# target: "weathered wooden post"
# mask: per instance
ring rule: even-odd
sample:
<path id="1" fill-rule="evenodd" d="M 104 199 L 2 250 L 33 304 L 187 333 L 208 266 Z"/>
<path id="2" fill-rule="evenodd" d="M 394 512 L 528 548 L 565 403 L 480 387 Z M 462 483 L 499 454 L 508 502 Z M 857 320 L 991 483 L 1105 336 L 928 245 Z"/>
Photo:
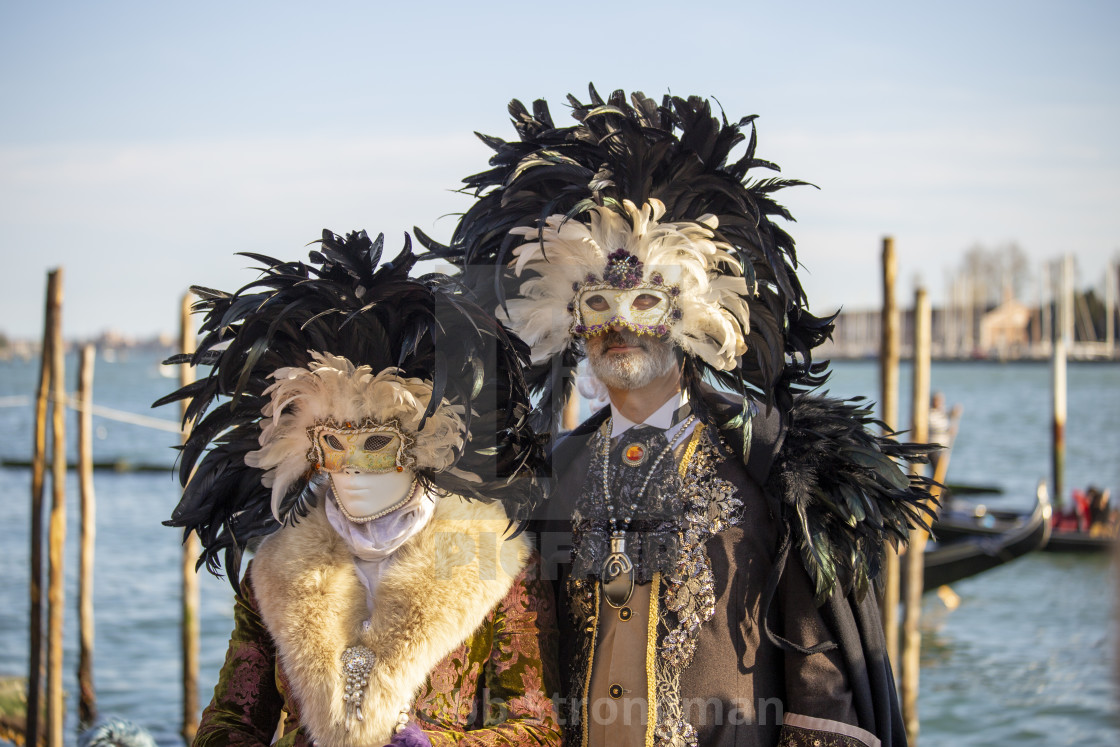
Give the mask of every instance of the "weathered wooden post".
<path id="1" fill-rule="evenodd" d="M 899 361 L 899 316 L 894 296 L 897 267 L 893 237 L 885 237 L 883 241 L 882 262 L 883 296 L 880 348 L 880 397 L 881 419 L 889 430 L 894 430 L 897 424 Z M 898 671 L 898 609 L 900 582 L 899 559 L 895 549 L 887 544 L 883 572 L 883 596 L 881 602 L 881 613 L 888 656 L 897 679 Z"/>
<path id="2" fill-rule="evenodd" d="M 1117 272 L 1120 267 L 1116 264 L 1111 262 L 1106 265 L 1105 274 L 1104 302 L 1105 308 L 1105 340 L 1106 354 L 1110 359 L 1115 355 L 1115 326 L 1117 283 Z"/>
<path id="3" fill-rule="evenodd" d="M 917 745 L 919 730 L 918 704 L 921 634 L 919 626 L 924 582 L 924 552 L 928 534 L 920 528 L 910 531 L 909 543 L 904 561 L 906 584 L 905 615 L 903 626 L 903 637 L 901 698 L 904 723 L 910 745 Z M 920 288 L 915 293 L 914 316 L 912 414 L 910 439 L 917 442 L 929 442 L 930 371 L 931 363 L 931 309 L 926 289 Z M 924 465 L 912 465 L 913 472 L 920 472 Z"/>
<path id="4" fill-rule="evenodd" d="M 571 431 L 579 425 L 579 409 L 581 397 L 580 393 L 577 387 L 573 386 L 566 402 L 562 413 L 561 428 L 562 431 Z"/>
<path id="5" fill-rule="evenodd" d="M 97 719 L 96 699 L 93 680 L 94 623 L 93 588 L 94 554 L 96 527 L 96 511 L 93 476 L 92 434 L 93 376 L 96 351 L 95 346 L 87 344 L 81 350 L 78 392 L 78 460 L 80 495 L 80 518 L 79 619 L 80 641 L 77 677 L 79 689 L 79 729 L 84 730 L 93 724 Z"/>
<path id="6" fill-rule="evenodd" d="M 1057 336 L 1053 345 L 1052 368 L 1052 471 L 1055 511 L 1061 511 L 1064 505 L 1065 430 L 1067 409 L 1067 382 L 1066 349 L 1065 341 L 1061 336 Z"/>
<path id="7" fill-rule="evenodd" d="M 1072 267 L 1071 258 L 1067 256 L 1061 262 L 1058 274 L 1059 278 L 1055 304 L 1057 316 L 1052 358 L 1052 473 L 1055 511 L 1061 511 L 1064 506 L 1064 494 L 1065 432 L 1067 409 L 1067 356 L 1069 348 L 1073 341 L 1072 326 Z"/>
<path id="8" fill-rule="evenodd" d="M 47 747 L 63 747 L 63 722 L 64 702 L 62 682 L 65 584 L 64 567 L 66 531 L 66 489 L 67 464 L 65 430 L 66 402 L 64 367 L 65 351 L 62 336 L 62 301 L 63 297 L 62 272 L 61 268 L 54 271 L 57 282 L 55 300 L 56 310 L 52 317 L 50 370 L 52 411 L 52 502 L 49 521 L 48 570 L 47 699 Z"/>
<path id="9" fill-rule="evenodd" d="M 188 744 L 193 742 L 198 727 L 199 625 L 198 613 L 199 601 L 199 592 L 196 562 L 201 550 L 197 536 L 192 532 L 183 543 L 181 568 L 182 574 L 182 625 L 181 630 L 183 689 L 183 703 L 181 735 Z M 180 312 L 180 353 L 193 354 L 195 350 L 195 336 L 191 316 L 192 295 L 188 292 L 183 296 Z M 186 386 L 194 380 L 194 368 L 183 364 L 180 368 L 180 386 Z M 182 441 L 186 440 L 194 423 L 183 423 Z M 184 416 L 189 402 L 184 399 L 180 405 Z"/>
<path id="10" fill-rule="evenodd" d="M 27 704 L 25 727 L 25 744 L 35 747 L 43 740 L 41 719 L 43 683 L 45 676 L 43 649 L 43 544 L 44 537 L 43 500 L 46 465 L 46 441 L 50 395 L 55 318 L 61 313 L 61 271 L 57 269 L 48 273 L 39 381 L 36 398 L 32 458 L 30 552 L 30 629 Z"/>

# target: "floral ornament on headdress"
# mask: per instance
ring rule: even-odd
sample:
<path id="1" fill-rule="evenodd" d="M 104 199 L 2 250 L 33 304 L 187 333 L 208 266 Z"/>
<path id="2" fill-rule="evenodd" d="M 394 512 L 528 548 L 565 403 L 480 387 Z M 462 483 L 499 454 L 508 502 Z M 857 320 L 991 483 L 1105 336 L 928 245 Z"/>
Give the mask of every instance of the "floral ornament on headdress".
<path id="1" fill-rule="evenodd" d="M 464 444 L 462 420 L 454 407 L 444 401 L 419 428 L 433 393 L 431 384 L 421 379 L 401 377 L 397 368 L 387 368 L 375 374 L 369 366 L 356 366 L 347 359 L 327 353 L 311 352 L 311 361 L 307 367 L 280 368 L 271 375 L 275 382 L 264 392 L 270 399 L 261 412 L 264 417 L 259 439 L 260 449 L 245 454 L 245 464 L 265 471 L 261 482 L 272 490 L 272 512 L 280 521 L 279 508 L 289 489 L 312 469 L 339 469 L 342 465 L 330 464 L 330 449 L 317 442 L 319 438 L 335 437 L 341 444 L 362 436 L 362 447 L 373 441 L 378 442 L 362 456 L 371 463 L 358 466 L 369 471 L 404 469 L 442 471 L 452 466 Z"/>
<path id="2" fill-rule="evenodd" d="M 658 222 L 665 212 L 664 204 L 653 198 L 639 209 L 629 200 L 622 203 L 625 214 L 604 206 L 589 210 L 590 224 L 552 214 L 542 228 L 516 227 L 510 234 L 534 239 L 516 248 L 513 266 L 518 278 L 527 269 L 538 274 L 520 284 L 519 297 L 507 300 L 508 318 L 499 310 L 500 318 L 531 346 L 533 364 L 543 363 L 567 348 L 572 336 L 590 337 L 615 324 L 643 334 L 666 336 L 687 353 L 699 357 L 717 370 L 733 370 L 746 350 L 745 340 L 749 332 L 749 313 L 746 297 L 753 292 L 730 245 L 715 238 L 718 219 L 707 214 L 692 222 Z M 652 296 L 647 309 L 635 301 L 643 295 Z"/>

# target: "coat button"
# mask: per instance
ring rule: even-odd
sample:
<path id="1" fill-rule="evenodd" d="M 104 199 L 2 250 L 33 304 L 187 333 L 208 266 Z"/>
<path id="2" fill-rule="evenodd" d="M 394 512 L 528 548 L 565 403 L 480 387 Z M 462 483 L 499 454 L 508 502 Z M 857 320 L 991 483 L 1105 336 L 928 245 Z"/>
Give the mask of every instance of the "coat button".
<path id="1" fill-rule="evenodd" d="M 618 616 L 621 621 L 627 621 L 631 619 L 633 613 L 630 607 L 625 606 L 619 609 Z"/>
<path id="2" fill-rule="evenodd" d="M 623 696 L 624 692 L 622 686 L 616 683 L 611 685 L 608 690 L 608 693 L 612 699 L 619 699 Z"/>

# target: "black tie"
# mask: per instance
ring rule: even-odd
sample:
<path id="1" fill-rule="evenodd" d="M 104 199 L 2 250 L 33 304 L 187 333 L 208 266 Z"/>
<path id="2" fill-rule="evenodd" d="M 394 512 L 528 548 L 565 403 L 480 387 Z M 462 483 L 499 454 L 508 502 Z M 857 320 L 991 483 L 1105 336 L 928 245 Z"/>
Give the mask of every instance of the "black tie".
<path id="1" fill-rule="evenodd" d="M 665 454 L 668 444 L 663 430 L 647 425 L 638 425 L 620 435 L 611 451 L 611 499 L 620 528 L 625 529 L 625 518 L 633 518 L 636 511 L 640 511 L 648 497 L 648 486 L 660 484 L 659 476 L 676 465 L 670 454 Z"/>

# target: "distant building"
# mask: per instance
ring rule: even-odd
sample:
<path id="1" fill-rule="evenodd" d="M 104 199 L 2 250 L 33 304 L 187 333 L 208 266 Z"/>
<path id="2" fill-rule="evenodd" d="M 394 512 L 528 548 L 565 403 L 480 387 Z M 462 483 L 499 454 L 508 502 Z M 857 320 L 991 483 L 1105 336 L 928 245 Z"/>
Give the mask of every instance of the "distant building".
<path id="1" fill-rule="evenodd" d="M 1002 304 L 988 309 L 962 307 L 934 308 L 931 314 L 932 357 L 939 359 L 996 358 L 1001 359 L 1031 357 L 1033 353 L 1030 336 L 1032 318 L 1038 313 L 1007 294 Z M 881 310 L 846 310 L 839 313 L 831 340 L 825 344 L 819 354 L 820 358 L 854 359 L 878 357 L 881 340 Z M 912 309 L 899 309 L 899 354 L 904 359 L 913 356 L 914 319 Z"/>
<path id="2" fill-rule="evenodd" d="M 1033 310 L 1017 300 L 1009 293 L 1005 293 L 1004 302 L 982 315 L 979 321 L 979 348 L 987 354 L 1002 359 L 1021 356 L 1026 353 L 1030 345 L 1029 328 Z"/>

